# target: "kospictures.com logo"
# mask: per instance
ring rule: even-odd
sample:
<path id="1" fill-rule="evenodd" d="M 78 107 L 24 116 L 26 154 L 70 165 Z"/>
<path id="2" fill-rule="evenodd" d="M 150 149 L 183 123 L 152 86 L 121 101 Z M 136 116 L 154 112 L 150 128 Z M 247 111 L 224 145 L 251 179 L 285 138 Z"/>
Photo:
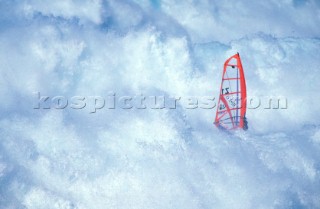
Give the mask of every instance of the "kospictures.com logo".
<path id="1" fill-rule="evenodd" d="M 127 95 L 118 96 L 115 92 L 110 92 L 104 96 L 79 96 L 79 95 L 68 97 L 59 95 L 55 96 L 42 95 L 39 91 L 34 94 L 34 100 L 33 109 L 56 109 L 60 110 L 68 108 L 76 110 L 81 110 L 85 109 L 90 113 L 95 113 L 99 110 L 104 109 L 122 109 L 126 110 L 135 109 L 175 109 L 179 107 L 192 110 L 193 109 L 214 109 L 217 105 L 217 99 L 212 96 L 180 96 L 150 95 L 138 94 L 133 96 Z M 254 109 L 262 108 L 266 109 L 288 109 L 288 103 L 287 98 L 283 97 L 269 96 L 264 97 L 255 97 L 247 98 L 247 109 Z M 235 102 L 240 99 L 235 96 L 230 95 L 229 100 Z"/>

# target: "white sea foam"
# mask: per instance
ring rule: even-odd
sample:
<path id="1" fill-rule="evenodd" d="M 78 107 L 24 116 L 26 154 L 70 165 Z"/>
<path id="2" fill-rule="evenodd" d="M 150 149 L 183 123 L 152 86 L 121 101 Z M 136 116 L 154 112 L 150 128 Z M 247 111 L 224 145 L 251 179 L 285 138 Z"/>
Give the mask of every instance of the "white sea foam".
<path id="1" fill-rule="evenodd" d="M 87 0 L 79 1 L 43 1 L 27 0 L 22 3 L 15 1 L 8 2 L 0 1 L 0 114 L 0 208 L 138 208 L 184 208 L 320 208 L 320 128 L 319 87 L 320 10 L 318 1 L 306 0 L 258 2 L 240 1 L 168 1 L 164 0 L 104 1 Z M 186 109 L 178 105 L 176 109 L 102 109 L 93 114 L 85 110 L 65 109 L 34 109 L 35 92 L 51 96 L 61 95 L 69 98 L 76 95 L 95 96 L 107 96 L 110 91 L 121 95 L 218 96 L 223 62 L 236 52 L 240 52 L 247 80 L 248 96 L 257 98 L 282 97 L 287 99 L 288 105 L 287 109 L 268 109 L 263 107 L 248 110 L 249 131 L 230 134 L 221 132 L 212 125 L 216 109 Z"/>

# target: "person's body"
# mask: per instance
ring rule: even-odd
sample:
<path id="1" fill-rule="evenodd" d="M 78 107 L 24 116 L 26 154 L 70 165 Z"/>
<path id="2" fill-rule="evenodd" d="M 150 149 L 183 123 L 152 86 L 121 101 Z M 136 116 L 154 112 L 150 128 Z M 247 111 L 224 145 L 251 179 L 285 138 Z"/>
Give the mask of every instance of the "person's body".
<path id="1" fill-rule="evenodd" d="M 246 118 L 244 115 L 243 124 L 244 122 L 243 129 L 244 130 L 248 130 L 248 123 Z"/>

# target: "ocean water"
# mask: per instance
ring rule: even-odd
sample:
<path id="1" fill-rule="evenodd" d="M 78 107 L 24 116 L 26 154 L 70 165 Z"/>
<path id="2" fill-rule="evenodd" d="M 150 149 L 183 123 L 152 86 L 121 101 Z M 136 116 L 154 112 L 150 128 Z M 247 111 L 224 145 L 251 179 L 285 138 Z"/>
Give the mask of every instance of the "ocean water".
<path id="1" fill-rule="evenodd" d="M 157 0 L 128 0 L 0 1 L 0 208 L 71 209 L 232 209 L 263 209 L 320 208 L 320 81 L 320 5 L 317 0 L 271 1 L 254 2 L 245 0 L 237 1 L 199 0 L 195 1 Z M 216 108 L 190 108 L 189 99 L 218 97 L 224 60 L 236 53 L 240 53 L 246 77 L 248 96 L 253 102 L 247 112 L 249 130 L 230 133 L 219 131 L 213 124 Z M 153 105 L 155 96 L 161 101 L 166 98 L 166 107 Z M 274 102 L 270 108 L 269 98 L 281 100 L 279 109 Z M 146 97 L 145 107 L 140 102 Z"/>

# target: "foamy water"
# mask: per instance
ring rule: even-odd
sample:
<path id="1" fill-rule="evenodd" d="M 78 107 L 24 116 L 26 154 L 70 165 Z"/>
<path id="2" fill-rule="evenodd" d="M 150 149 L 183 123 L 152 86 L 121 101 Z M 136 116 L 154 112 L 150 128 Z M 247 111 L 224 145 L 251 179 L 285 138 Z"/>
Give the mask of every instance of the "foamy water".
<path id="1" fill-rule="evenodd" d="M 8 2 L 0 1 L 0 135 L 0 208 L 36 208 L 153 209 L 266 208 L 320 208 L 320 93 L 319 71 L 320 61 L 320 6 L 317 0 L 271 1 L 267 2 L 235 1 L 169 1 L 165 0 L 103 1 L 96 0 L 70 1 L 42 1 L 29 0 L 21 2 L 16 1 Z M 259 108 L 248 110 L 249 131 L 230 134 L 219 131 L 212 125 L 216 109 L 187 109 L 183 98 L 189 97 L 218 96 L 224 60 L 236 52 L 240 52 L 247 82 L 247 95 L 252 98 L 286 98 L 287 109 L 269 109 L 264 101 Z M 175 109 L 165 108 L 128 109 L 119 107 L 96 109 L 95 113 L 91 113 L 96 97 L 111 98 L 115 93 L 118 100 L 120 96 L 164 96 L 169 98 L 182 97 Z M 76 96 L 84 96 L 88 104 L 82 109 L 71 108 L 69 100 L 66 108 L 60 109 L 50 103 L 55 95 L 69 99 Z M 49 109 L 44 107 L 46 103 L 37 109 L 38 91 L 43 96 L 49 96 Z"/>

